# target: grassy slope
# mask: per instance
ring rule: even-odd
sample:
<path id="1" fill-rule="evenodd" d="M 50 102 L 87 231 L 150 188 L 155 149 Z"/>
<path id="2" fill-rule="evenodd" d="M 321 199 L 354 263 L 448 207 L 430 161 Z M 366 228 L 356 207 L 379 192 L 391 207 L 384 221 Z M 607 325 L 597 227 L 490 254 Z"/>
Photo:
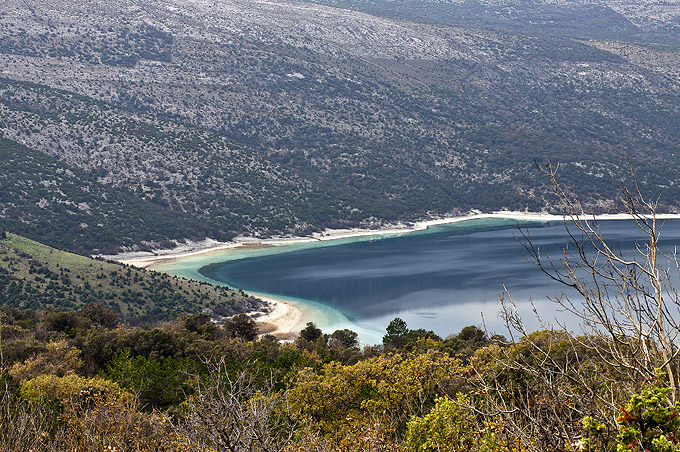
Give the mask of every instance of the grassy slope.
<path id="1" fill-rule="evenodd" d="M 230 315 L 255 309 L 260 306 L 259 300 L 230 289 L 112 263 L 101 261 L 55 249 L 9 232 L 6 239 L 0 241 L 0 304 L 20 308 L 38 308 L 53 307 L 60 310 L 77 309 L 86 303 L 95 301 L 102 302 L 121 313 L 124 318 L 130 321 L 154 321 L 174 318 L 183 313 L 194 313 L 210 307 L 218 315 Z"/>

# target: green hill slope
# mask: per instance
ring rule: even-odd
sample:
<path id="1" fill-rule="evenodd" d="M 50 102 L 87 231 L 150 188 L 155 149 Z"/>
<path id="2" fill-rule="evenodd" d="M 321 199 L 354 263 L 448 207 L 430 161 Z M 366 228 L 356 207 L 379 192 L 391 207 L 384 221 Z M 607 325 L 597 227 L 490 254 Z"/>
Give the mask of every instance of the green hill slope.
<path id="1" fill-rule="evenodd" d="M 21 308 L 38 309 L 52 307 L 61 310 L 75 310 L 90 302 L 101 302 L 120 313 L 123 318 L 134 323 L 138 321 L 157 321 L 175 318 L 182 313 L 196 313 L 208 308 L 217 316 L 228 316 L 261 308 L 263 304 L 260 300 L 231 289 L 193 281 L 98 260 L 58 250 L 12 233 L 7 233 L 6 238 L 0 241 L 0 305 Z"/>

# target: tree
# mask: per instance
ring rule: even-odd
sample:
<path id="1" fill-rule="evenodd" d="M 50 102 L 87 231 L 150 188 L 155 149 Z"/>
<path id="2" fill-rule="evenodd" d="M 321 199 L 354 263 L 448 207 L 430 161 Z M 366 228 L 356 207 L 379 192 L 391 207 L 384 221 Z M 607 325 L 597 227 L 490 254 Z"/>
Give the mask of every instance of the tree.
<path id="1" fill-rule="evenodd" d="M 63 332 L 70 337 L 74 337 L 79 329 L 85 328 L 87 322 L 80 316 L 74 312 L 51 311 L 46 313 L 43 321 L 43 325 L 47 331 Z"/>
<path id="2" fill-rule="evenodd" d="M 403 348 L 409 332 L 406 322 L 402 319 L 397 317 L 390 322 L 386 329 L 387 334 L 383 338 L 383 343 L 385 347 L 398 349 Z"/>
<path id="3" fill-rule="evenodd" d="M 663 368 L 668 374 L 671 400 L 677 400 L 678 362 L 678 340 L 680 336 L 680 298 L 671 281 L 671 275 L 680 272 L 680 262 L 676 254 L 664 255 L 659 248 L 660 237 L 665 222 L 657 214 L 659 202 L 646 200 L 633 174 L 633 189 L 620 185 L 619 210 L 633 219 L 645 238 L 636 242 L 637 253 L 631 256 L 623 254 L 614 243 L 606 239 L 593 215 L 588 215 L 577 197 L 563 188 L 557 180 L 557 167 L 549 163 L 543 169 L 564 209 L 565 223 L 570 238 L 559 259 L 541 252 L 531 239 L 528 230 L 523 231 L 523 243 L 532 261 L 550 278 L 574 290 L 577 297 L 564 293 L 553 299 L 561 308 L 578 318 L 588 341 L 587 346 L 598 353 L 605 360 L 628 370 L 632 378 L 642 380 L 654 378 L 656 369 Z M 664 268 L 660 263 L 662 258 L 666 258 L 670 265 Z M 512 324 L 522 329 L 521 321 Z"/>
<path id="4" fill-rule="evenodd" d="M 210 339 L 214 338 L 218 330 L 218 328 L 211 320 L 210 316 L 206 314 L 194 314 L 186 317 L 183 322 L 186 330 L 190 332 L 193 332 Z"/>
<path id="5" fill-rule="evenodd" d="M 384 354 L 360 361 L 352 365 L 346 365 L 333 361 L 323 365 L 318 372 L 308 366 L 299 371 L 294 385 L 288 393 L 291 407 L 305 417 L 315 420 L 315 427 L 325 434 L 335 435 L 341 432 L 349 418 L 366 420 L 380 418 L 383 424 L 392 426 L 402 432 L 411 416 L 423 416 L 429 412 L 437 398 L 447 394 L 463 372 L 460 361 L 434 349 L 426 352 Z"/>
<path id="6" fill-rule="evenodd" d="M 358 348 L 359 344 L 358 337 L 357 333 L 348 329 L 341 330 L 337 330 L 330 335 L 329 341 L 329 345 L 333 346 L 333 345 L 337 344 L 344 348 Z"/>
<path id="7" fill-rule="evenodd" d="M 130 349 L 125 348 L 119 351 L 115 357 L 109 362 L 103 375 L 137 395 L 140 402 L 153 407 L 165 407 L 181 403 L 191 391 L 188 382 L 189 376 L 202 371 L 198 362 L 188 358 L 180 358 L 166 357 L 161 361 L 150 359 L 144 356 L 132 356 Z"/>
<path id="8" fill-rule="evenodd" d="M 229 372 L 231 365 L 222 357 L 216 363 L 206 362 L 209 372 L 209 378 L 197 378 L 194 387 L 194 393 L 183 405 L 184 413 L 175 429 L 193 445 L 192 450 L 215 450 L 232 451 L 275 452 L 284 450 L 294 435 L 294 423 L 288 412 L 287 402 L 284 396 L 272 390 L 273 382 L 268 379 L 262 386 L 249 368 L 242 370 L 233 375 Z"/>
<path id="9" fill-rule="evenodd" d="M 667 394 L 670 390 L 665 384 L 665 374 L 657 370 L 657 379 L 650 384 L 645 385 L 640 394 L 633 395 L 628 403 L 620 408 L 619 415 L 617 419 L 618 429 L 616 440 L 616 451 L 645 452 L 674 452 L 680 450 L 680 402 L 672 404 L 667 401 Z M 606 426 L 591 418 L 583 418 L 583 426 L 588 436 L 582 440 L 587 450 L 607 450 L 607 442 L 603 438 L 603 433 L 607 430 Z"/>
<path id="10" fill-rule="evenodd" d="M 82 307 L 79 312 L 82 316 L 88 319 L 95 324 L 110 329 L 116 327 L 119 320 L 119 313 L 106 307 L 102 302 L 91 302 Z"/>
<path id="11" fill-rule="evenodd" d="M 68 374 L 74 374 L 83 370 L 84 364 L 81 358 L 81 351 L 78 349 L 69 345 L 67 341 L 62 341 L 49 342 L 42 352 L 20 363 L 15 363 L 9 370 L 9 374 L 17 381 L 21 381 L 31 379 L 43 375 L 52 374 L 61 377 Z"/>
<path id="12" fill-rule="evenodd" d="M 476 326 L 466 326 L 456 335 L 448 338 L 443 341 L 441 349 L 447 352 L 452 356 L 459 356 L 466 360 L 470 358 L 476 350 L 489 344 L 490 340 L 485 331 Z"/>
<path id="13" fill-rule="evenodd" d="M 492 452 L 502 450 L 496 440 L 494 433 L 494 426 L 486 425 L 479 425 L 479 421 L 474 412 L 469 406 L 469 398 L 459 392 L 454 399 L 443 397 L 437 399 L 436 404 L 428 414 L 422 417 L 415 416 L 408 422 L 406 438 L 409 451 L 420 452 L 440 452 L 477 451 Z"/>
<path id="14" fill-rule="evenodd" d="M 258 328 L 256 322 L 246 314 L 239 314 L 226 321 L 224 325 L 224 328 L 229 337 L 239 339 L 250 342 L 256 339 L 258 334 Z"/>
<path id="15" fill-rule="evenodd" d="M 58 376 L 53 374 L 42 374 L 32 379 L 23 381 L 20 386 L 19 391 L 22 398 L 30 401 L 53 400 L 65 400 L 75 398 L 86 398 L 94 394 L 109 394 L 114 395 L 120 393 L 120 389 L 117 383 L 96 376 L 92 378 L 87 378 L 71 373 L 62 376 Z"/>
<path id="16" fill-rule="evenodd" d="M 314 342 L 322 336 L 322 330 L 316 327 L 315 323 L 311 322 L 308 322 L 305 328 L 300 331 L 299 337 L 304 340 L 308 342 Z"/>

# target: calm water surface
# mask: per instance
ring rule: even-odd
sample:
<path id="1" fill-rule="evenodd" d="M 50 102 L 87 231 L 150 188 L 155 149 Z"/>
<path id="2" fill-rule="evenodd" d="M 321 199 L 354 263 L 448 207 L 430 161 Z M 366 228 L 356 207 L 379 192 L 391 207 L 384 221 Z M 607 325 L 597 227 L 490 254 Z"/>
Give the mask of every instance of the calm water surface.
<path id="1" fill-rule="evenodd" d="M 343 313 L 348 319 L 362 328 L 377 332 L 373 338 L 364 338 L 367 343 L 378 337 L 392 318 L 399 316 L 406 320 L 410 327 L 431 329 L 443 336 L 459 331 L 463 326 L 485 322 L 490 331 L 503 332 L 502 321 L 499 317 L 498 294 L 502 293 L 504 283 L 527 317 L 527 322 L 534 328 L 539 325 L 530 313 L 529 299 L 534 301 L 544 319 L 571 321 L 546 298 L 560 294 L 565 288 L 550 280 L 534 265 L 526 260 L 526 251 L 515 238 L 519 236 L 517 221 L 500 219 L 481 219 L 435 227 L 424 233 L 414 233 L 387 239 L 366 240 L 334 246 L 328 246 L 212 264 L 199 269 L 203 276 L 249 291 L 314 301 Z M 529 231 L 535 244 L 544 252 L 559 256 L 567 238 L 563 222 L 529 224 Z M 635 240 L 644 239 L 632 221 L 602 221 L 601 226 L 610 242 L 626 252 L 634 252 Z M 662 249 L 670 251 L 680 243 L 680 220 L 667 221 L 663 233 Z"/>

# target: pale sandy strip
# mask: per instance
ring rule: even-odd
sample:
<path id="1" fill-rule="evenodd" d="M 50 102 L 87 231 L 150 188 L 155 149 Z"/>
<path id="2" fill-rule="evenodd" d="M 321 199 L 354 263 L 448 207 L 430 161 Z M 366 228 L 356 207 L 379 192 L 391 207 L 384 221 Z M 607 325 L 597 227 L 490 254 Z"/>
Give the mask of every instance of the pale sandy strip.
<path id="1" fill-rule="evenodd" d="M 267 296 L 255 295 L 259 298 L 269 303 L 272 309 L 268 314 L 255 317 L 256 322 L 264 327 L 267 334 L 271 334 L 283 340 L 290 340 L 294 339 L 302 328 L 305 320 L 301 309 L 290 303 L 273 297 Z M 271 326 L 271 330 L 265 327 Z"/>
<path id="2" fill-rule="evenodd" d="M 549 221 L 562 220 L 564 216 L 541 213 L 503 211 L 486 214 L 476 213 L 463 216 L 448 217 L 417 222 L 412 226 L 396 226 L 380 229 L 361 229 L 329 230 L 306 237 L 276 238 L 259 240 L 255 238 L 240 238 L 233 242 L 210 242 L 215 244 L 200 248 L 186 251 L 186 246 L 168 250 L 157 250 L 154 255 L 138 256 L 132 256 L 124 254 L 106 257 L 120 262 L 139 267 L 147 267 L 155 263 L 211 253 L 223 250 L 263 246 L 273 246 L 298 243 L 342 239 L 363 236 L 405 233 L 426 229 L 431 226 L 485 218 L 502 218 L 529 221 Z M 591 217 L 600 220 L 613 220 L 630 219 L 630 215 L 622 214 L 604 214 Z M 664 214 L 656 216 L 660 219 L 680 218 L 679 214 Z"/>
<path id="3" fill-rule="evenodd" d="M 282 300 L 267 296 L 256 295 L 258 298 L 270 303 L 272 310 L 267 314 L 258 317 L 256 321 L 264 323 L 273 323 L 277 325 L 277 330 L 281 332 L 295 332 L 301 329 L 303 319 L 302 310 L 292 304 Z"/>

